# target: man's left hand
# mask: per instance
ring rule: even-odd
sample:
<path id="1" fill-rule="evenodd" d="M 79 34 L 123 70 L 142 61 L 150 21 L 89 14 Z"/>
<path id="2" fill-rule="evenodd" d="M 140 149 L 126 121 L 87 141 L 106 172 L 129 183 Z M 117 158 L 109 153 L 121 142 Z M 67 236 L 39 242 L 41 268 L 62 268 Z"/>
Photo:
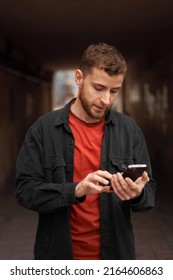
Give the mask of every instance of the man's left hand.
<path id="1" fill-rule="evenodd" d="M 149 180 L 149 178 L 147 172 L 144 171 L 141 177 L 138 178 L 135 182 L 133 181 L 129 178 L 123 178 L 122 174 L 118 172 L 119 173 L 113 174 L 111 181 L 111 184 L 113 191 L 122 201 L 127 200 L 134 199 L 140 196 L 142 192 L 144 187 Z"/>

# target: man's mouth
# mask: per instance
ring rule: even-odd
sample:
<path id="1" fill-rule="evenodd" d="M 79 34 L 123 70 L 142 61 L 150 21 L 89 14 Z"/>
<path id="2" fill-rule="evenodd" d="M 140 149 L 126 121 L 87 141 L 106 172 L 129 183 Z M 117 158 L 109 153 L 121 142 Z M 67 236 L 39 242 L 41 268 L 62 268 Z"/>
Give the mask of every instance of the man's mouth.
<path id="1" fill-rule="evenodd" d="M 106 107 L 102 107 L 95 105 L 96 109 L 102 111 L 106 110 Z"/>

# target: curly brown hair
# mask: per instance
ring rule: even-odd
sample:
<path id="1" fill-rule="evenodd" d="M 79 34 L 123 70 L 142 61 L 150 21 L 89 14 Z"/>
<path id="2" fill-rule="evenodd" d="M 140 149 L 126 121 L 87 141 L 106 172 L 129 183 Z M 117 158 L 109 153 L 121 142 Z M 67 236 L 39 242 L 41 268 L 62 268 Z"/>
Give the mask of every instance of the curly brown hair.
<path id="1" fill-rule="evenodd" d="M 125 60 L 121 53 L 117 50 L 115 46 L 113 46 L 100 42 L 102 43 L 93 44 L 89 46 L 88 47 L 84 52 L 82 56 L 79 68 L 84 73 L 82 74 L 86 75 L 92 71 L 92 68 L 96 67 L 100 69 L 102 69 L 111 76 L 112 75 L 122 74 L 125 76 L 127 69 L 126 61 Z"/>

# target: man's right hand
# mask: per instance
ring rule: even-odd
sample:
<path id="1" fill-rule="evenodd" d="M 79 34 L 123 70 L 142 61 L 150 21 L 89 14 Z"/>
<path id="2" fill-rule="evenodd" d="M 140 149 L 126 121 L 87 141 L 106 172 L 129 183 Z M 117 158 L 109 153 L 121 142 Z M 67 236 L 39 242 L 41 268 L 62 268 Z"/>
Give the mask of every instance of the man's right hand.
<path id="1" fill-rule="evenodd" d="M 85 195 L 91 195 L 104 192 L 111 192 L 110 190 L 109 181 L 112 177 L 112 174 L 106 171 L 98 170 L 98 171 L 91 173 L 88 174 L 81 182 L 77 184 L 75 191 L 75 196 L 77 197 L 81 197 Z M 106 185 L 107 186 L 102 186 L 102 185 Z"/>

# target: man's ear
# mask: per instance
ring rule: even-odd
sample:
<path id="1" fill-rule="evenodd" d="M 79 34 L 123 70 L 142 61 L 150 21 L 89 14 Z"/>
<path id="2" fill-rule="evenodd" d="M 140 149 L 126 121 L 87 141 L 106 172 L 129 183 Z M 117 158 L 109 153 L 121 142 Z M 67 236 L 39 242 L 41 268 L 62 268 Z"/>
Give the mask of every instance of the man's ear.
<path id="1" fill-rule="evenodd" d="M 83 80 L 83 74 L 81 70 L 79 69 L 77 69 L 75 75 L 75 80 L 78 86 L 80 86 L 82 84 Z"/>

